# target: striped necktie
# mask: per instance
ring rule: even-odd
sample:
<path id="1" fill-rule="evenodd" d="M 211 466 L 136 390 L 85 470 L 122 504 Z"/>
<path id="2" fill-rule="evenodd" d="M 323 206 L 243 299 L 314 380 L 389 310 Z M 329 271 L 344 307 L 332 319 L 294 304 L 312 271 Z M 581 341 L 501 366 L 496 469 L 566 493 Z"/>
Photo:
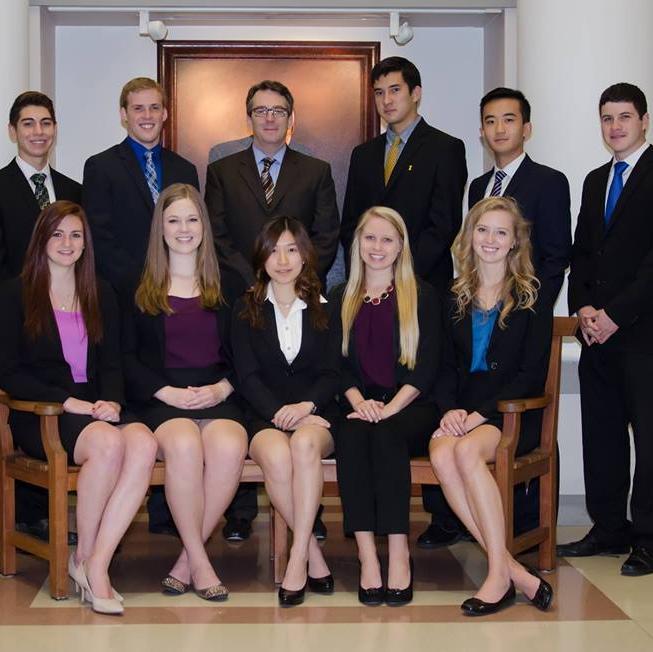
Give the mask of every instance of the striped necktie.
<path id="1" fill-rule="evenodd" d="M 274 163 L 275 159 L 265 157 L 263 160 L 263 169 L 261 175 L 261 180 L 265 196 L 266 203 L 270 206 L 275 187 L 270 171 L 270 166 Z"/>
<path id="2" fill-rule="evenodd" d="M 153 151 L 149 150 L 145 152 L 145 177 L 154 203 L 156 204 L 159 194 L 159 187 L 157 174 L 153 159 Z"/>
<path id="3" fill-rule="evenodd" d="M 30 178 L 35 186 L 34 193 L 40 209 L 42 210 L 50 204 L 50 200 L 48 190 L 45 185 L 46 173 L 34 173 Z"/>
<path id="4" fill-rule="evenodd" d="M 386 186 L 399 157 L 401 140 L 400 136 L 396 135 L 395 136 L 387 155 L 384 168 L 384 179 Z"/>
<path id="5" fill-rule="evenodd" d="M 505 172 L 501 170 L 496 170 L 494 183 L 491 190 L 490 195 L 492 197 L 497 196 L 501 196 L 502 185 L 503 179 L 507 176 Z"/>

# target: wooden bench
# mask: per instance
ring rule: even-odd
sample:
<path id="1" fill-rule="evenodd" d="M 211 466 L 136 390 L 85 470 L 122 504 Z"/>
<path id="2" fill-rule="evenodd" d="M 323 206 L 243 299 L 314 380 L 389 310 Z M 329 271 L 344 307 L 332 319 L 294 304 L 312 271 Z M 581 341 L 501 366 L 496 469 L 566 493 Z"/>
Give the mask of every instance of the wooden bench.
<path id="1" fill-rule="evenodd" d="M 12 400 L 6 394 L 0 393 L 0 503 L 2 507 L 2 518 L 0 522 L 0 574 L 13 575 L 16 571 L 16 549 L 24 550 L 48 561 L 50 592 L 54 599 L 67 599 L 69 586 L 67 573 L 68 493 L 76 489 L 79 467 L 67 465 L 67 455 L 60 442 L 57 416 L 63 412 L 62 404 Z M 499 410 L 504 413 L 503 430 L 496 461 L 492 466 L 502 497 L 506 519 L 506 534 L 508 549 L 516 554 L 535 545 L 539 545 L 538 564 L 541 569 L 551 569 L 555 567 L 556 491 L 557 462 L 556 457 L 556 442 L 562 337 L 575 334 L 577 323 L 574 318 L 555 318 L 553 340 L 544 397 L 499 402 Z M 49 542 L 44 542 L 32 536 L 15 530 L 15 479 L 49 490 Z M 513 537 L 513 489 L 514 485 L 540 477 L 540 527 L 517 537 Z M 8 421 L 10 409 L 31 412 L 41 417 L 41 435 L 47 461 L 32 458 L 15 449 Z M 273 562 L 275 582 L 280 583 L 285 572 L 288 553 L 288 527 L 271 505 L 270 510 L 270 554 Z M 544 408 L 544 413 L 540 446 L 526 455 L 515 458 L 521 415 L 525 410 Z M 411 461 L 412 482 L 416 485 L 439 484 L 427 458 Z M 337 495 L 337 480 L 335 460 L 323 460 L 325 488 L 332 495 Z M 240 480 L 247 482 L 263 482 L 261 468 L 251 460 L 246 460 Z M 163 485 L 165 476 L 164 463 L 157 463 L 152 474 L 151 485 Z"/>

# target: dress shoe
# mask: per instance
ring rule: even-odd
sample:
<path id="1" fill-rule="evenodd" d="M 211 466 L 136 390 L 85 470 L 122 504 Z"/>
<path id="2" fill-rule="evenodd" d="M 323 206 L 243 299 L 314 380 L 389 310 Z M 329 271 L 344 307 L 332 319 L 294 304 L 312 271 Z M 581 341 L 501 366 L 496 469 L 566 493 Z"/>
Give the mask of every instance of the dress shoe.
<path id="1" fill-rule="evenodd" d="M 229 590 L 221 583 L 202 589 L 195 588 L 194 591 L 197 596 L 205 600 L 218 602 L 227 600 L 229 596 Z"/>
<path id="2" fill-rule="evenodd" d="M 113 598 L 102 598 L 94 596 L 87 577 L 85 566 L 83 562 L 77 567 L 74 562 L 74 554 L 70 555 L 68 568 L 69 572 L 75 584 L 76 591 L 80 593 L 81 602 L 87 601 L 91 603 L 92 610 L 97 613 L 108 615 L 122 615 L 124 611 L 122 601 L 122 597 L 113 590 Z"/>
<path id="3" fill-rule="evenodd" d="M 334 580 L 332 574 L 327 575 L 319 578 L 314 578 L 309 575 L 307 578 L 307 585 L 308 589 L 315 593 L 324 594 L 332 594 L 334 591 Z"/>
<path id="4" fill-rule="evenodd" d="M 320 505 L 314 522 L 312 531 L 315 538 L 319 541 L 326 540 L 327 536 L 327 529 L 321 517 L 324 509 L 323 505 Z"/>
<path id="5" fill-rule="evenodd" d="M 73 581 L 76 593 L 80 593 L 81 588 L 86 580 L 86 575 L 84 570 L 83 572 L 82 564 L 78 565 L 75 564 L 75 553 L 71 552 L 69 556 L 68 565 L 68 571 L 69 575 Z M 125 602 L 123 596 L 112 587 L 113 597 L 121 603 Z"/>
<path id="6" fill-rule="evenodd" d="M 15 527 L 16 531 L 31 535 L 45 542 L 49 542 L 49 523 L 48 519 L 41 519 L 30 523 L 23 523 L 25 522 L 16 523 Z M 72 546 L 76 546 L 78 540 L 77 533 L 69 530 L 67 538 L 67 545 Z"/>
<path id="7" fill-rule="evenodd" d="M 378 606 L 384 603 L 385 597 L 385 588 L 383 585 L 379 587 L 374 587 L 366 589 L 362 587 L 360 578 L 362 571 L 360 560 L 359 561 L 359 578 L 358 599 L 360 603 L 369 606 Z"/>
<path id="8" fill-rule="evenodd" d="M 516 596 L 515 587 L 512 580 L 508 589 L 504 595 L 496 602 L 486 602 L 478 598 L 473 597 L 466 600 L 462 603 L 461 608 L 464 614 L 468 616 L 481 616 L 495 613 L 508 606 L 512 605 L 515 601 Z"/>
<path id="9" fill-rule="evenodd" d="M 540 581 L 538 588 L 533 598 L 529 598 L 529 601 L 537 608 L 542 611 L 547 611 L 553 601 L 553 590 L 550 584 L 543 579 L 533 568 L 526 566 L 526 570 Z"/>
<path id="10" fill-rule="evenodd" d="M 570 543 L 557 545 L 556 552 L 558 557 L 584 557 L 598 555 L 614 555 L 625 554 L 630 551 L 630 545 L 624 542 L 615 543 L 602 540 L 597 536 L 594 527 L 581 539 Z"/>
<path id="11" fill-rule="evenodd" d="M 307 581 L 301 589 L 293 590 L 285 589 L 282 585 L 279 589 L 278 594 L 278 599 L 280 607 L 287 607 L 298 606 L 304 602 L 306 588 L 308 584 L 308 577 Z"/>
<path id="12" fill-rule="evenodd" d="M 449 546 L 461 541 L 464 537 L 463 532 L 457 528 L 448 529 L 437 522 L 433 522 L 421 533 L 417 539 L 417 547 L 425 549 L 436 549 Z"/>
<path id="13" fill-rule="evenodd" d="M 413 563 L 412 558 L 409 559 L 410 575 L 410 579 L 408 587 L 401 589 L 387 588 L 385 594 L 385 603 L 389 606 L 401 606 L 410 603 L 413 599 Z"/>
<path id="14" fill-rule="evenodd" d="M 162 588 L 163 586 L 162 593 L 169 595 L 182 595 L 188 592 L 192 585 L 184 583 L 170 574 L 161 581 Z"/>
<path id="15" fill-rule="evenodd" d="M 621 568 L 621 574 L 627 576 L 640 576 L 653 573 L 653 548 L 640 545 L 634 545 L 631 553 L 624 563 Z"/>
<path id="16" fill-rule="evenodd" d="M 230 542 L 239 542 L 247 540 L 250 536 L 252 528 L 251 522 L 245 519 L 237 518 L 228 519 L 222 530 L 223 537 Z"/>

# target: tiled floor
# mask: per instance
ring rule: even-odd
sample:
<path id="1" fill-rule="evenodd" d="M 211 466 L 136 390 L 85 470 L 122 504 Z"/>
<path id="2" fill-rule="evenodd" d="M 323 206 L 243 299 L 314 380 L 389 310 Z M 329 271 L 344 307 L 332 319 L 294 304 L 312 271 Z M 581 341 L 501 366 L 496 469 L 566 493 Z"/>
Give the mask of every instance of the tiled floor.
<path id="1" fill-rule="evenodd" d="M 653 577 L 623 578 L 618 573 L 622 558 L 607 557 L 562 561 L 557 572 L 548 577 L 557 592 L 553 610 L 542 614 L 520 597 L 516 606 L 482 620 L 462 617 L 458 604 L 472 593 L 485 572 L 485 560 L 475 545 L 466 543 L 433 552 L 414 549 L 416 598 L 410 606 L 395 609 L 362 607 L 356 600 L 357 568 L 353 542 L 342 537 L 338 507 L 330 504 L 325 515 L 330 534 L 325 550 L 336 580 L 336 592 L 332 597 L 309 594 L 303 606 L 286 610 L 278 609 L 268 556 L 266 514 L 259 516 L 251 540 L 237 545 L 225 544 L 217 533 L 210 547 L 218 573 L 232 592 L 228 603 L 210 604 L 192 594 L 172 598 L 159 593 L 158 582 L 166 574 L 180 546 L 174 537 L 148 535 L 144 521 L 134 523 L 113 563 L 112 578 L 117 589 L 125 595 L 127 609 L 123 617 L 99 616 L 74 598 L 56 603 L 48 595 L 46 563 L 24 555 L 19 555 L 19 576 L 0 579 L 0 651 L 25 652 L 55 650 L 193 652 L 202 650 L 336 652 L 389 650 L 403 652 L 466 650 L 500 651 L 649 652 L 653 651 Z M 412 525 L 412 541 L 425 525 L 425 517 L 416 507 Z M 561 542 L 575 538 L 585 530 L 565 526 L 558 531 Z"/>

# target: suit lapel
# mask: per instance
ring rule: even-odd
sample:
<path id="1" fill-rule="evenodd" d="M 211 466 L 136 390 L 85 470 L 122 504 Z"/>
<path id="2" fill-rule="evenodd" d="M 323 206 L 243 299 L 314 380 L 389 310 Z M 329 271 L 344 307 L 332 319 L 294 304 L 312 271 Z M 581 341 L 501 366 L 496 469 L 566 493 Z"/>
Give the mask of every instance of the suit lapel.
<path id="1" fill-rule="evenodd" d="M 484 198 L 485 190 L 489 182 L 493 170 L 491 169 L 473 182 L 473 190 L 471 185 L 468 202 L 470 209 L 477 203 Z"/>
<path id="2" fill-rule="evenodd" d="M 284 365 L 288 365 L 287 361 L 281 349 L 281 345 L 278 336 L 274 307 L 271 302 L 266 300 L 263 305 L 264 321 L 263 335 L 271 351 L 273 356 L 277 357 L 280 362 Z"/>
<path id="3" fill-rule="evenodd" d="M 14 159 L 10 164 L 9 168 L 13 177 L 13 181 L 12 185 L 20 201 L 25 205 L 27 210 L 25 212 L 37 216 L 41 210 L 38 204 L 34 193 L 31 188 L 30 184 Z"/>
<path id="4" fill-rule="evenodd" d="M 419 150 L 424 140 L 425 134 L 425 123 L 423 118 L 421 118 L 403 148 L 388 182 L 387 187 L 389 189 L 396 183 L 398 179 L 404 175 L 412 173 L 412 161 L 414 156 Z"/>
<path id="5" fill-rule="evenodd" d="M 316 335 L 310 322 L 308 308 L 302 310 L 302 332 L 300 349 L 295 359 L 292 364 L 294 365 L 301 361 L 313 347 Z"/>
<path id="6" fill-rule="evenodd" d="M 133 180 L 137 187 L 140 193 L 142 198 L 146 204 L 150 213 L 154 210 L 154 205 L 153 200 L 142 170 L 133 151 L 127 141 L 123 141 L 119 146 L 119 156 L 128 171 L 129 175 Z"/>
<path id="7" fill-rule="evenodd" d="M 239 153 L 239 168 L 240 174 L 259 204 L 264 211 L 268 211 L 268 206 L 266 200 L 252 147 L 251 146 L 247 149 Z"/>
<path id="8" fill-rule="evenodd" d="M 532 169 L 532 161 L 526 154 L 526 156 L 509 182 L 504 193 L 504 196 L 509 196 L 515 198 L 523 187 L 528 184 L 528 180 Z"/>
<path id="9" fill-rule="evenodd" d="M 287 147 L 280 170 L 271 200 L 269 210 L 273 212 L 276 208 L 283 197 L 291 187 L 299 172 L 297 158 L 294 151 Z"/>

